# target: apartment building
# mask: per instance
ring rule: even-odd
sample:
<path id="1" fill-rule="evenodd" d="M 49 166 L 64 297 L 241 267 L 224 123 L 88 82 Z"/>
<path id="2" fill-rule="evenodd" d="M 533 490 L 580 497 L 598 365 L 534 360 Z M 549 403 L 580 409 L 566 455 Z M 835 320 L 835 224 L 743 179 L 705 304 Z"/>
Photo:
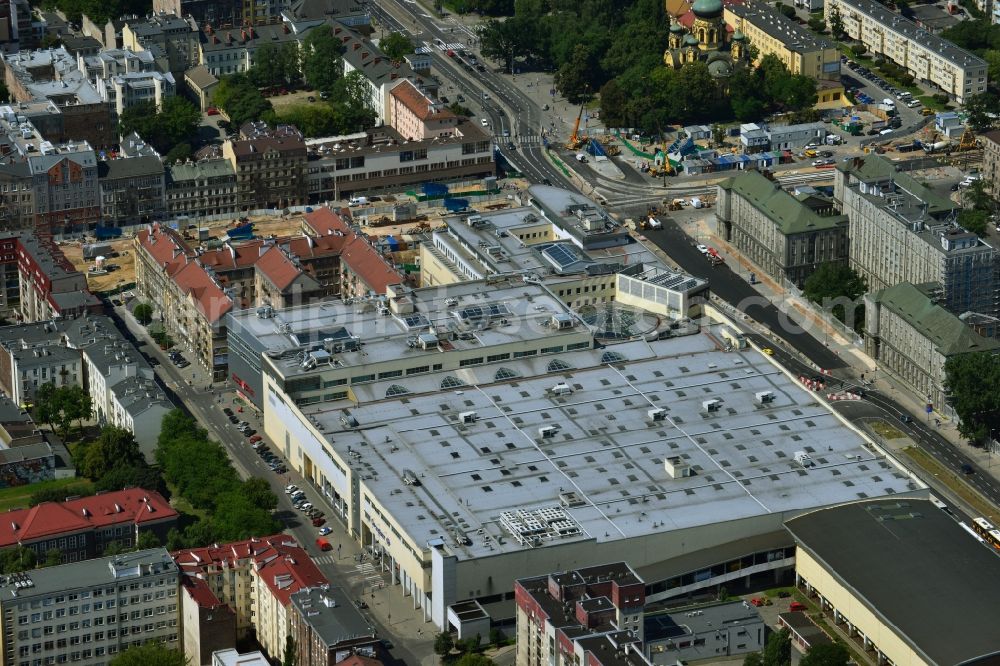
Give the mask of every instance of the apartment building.
<path id="1" fill-rule="evenodd" d="M 424 85 L 425 81 L 416 75 L 405 62 L 394 62 L 388 58 L 368 39 L 343 25 L 335 25 L 333 29 L 334 37 L 341 42 L 343 65 L 345 75 L 355 71 L 360 72 L 368 90 L 368 107 L 376 113 L 378 124 L 389 123 L 392 117 L 390 92 L 405 79 L 417 85 Z"/>
<path id="2" fill-rule="evenodd" d="M 108 146 L 116 142 L 116 128 L 110 118 L 109 109 L 95 87 L 79 67 L 78 59 L 61 47 L 56 49 L 28 51 L 0 55 L 4 68 L 4 79 L 14 101 L 25 103 L 46 100 L 58 107 L 63 134 L 57 141 L 85 142 L 93 146 Z"/>
<path id="3" fill-rule="evenodd" d="M 944 365 L 948 359 L 959 355 L 984 351 L 995 353 L 1000 352 L 1000 341 L 979 335 L 955 314 L 936 303 L 937 285 L 933 283 L 920 285 L 904 282 L 865 296 L 866 352 L 877 361 L 880 369 L 888 371 L 909 386 L 916 395 L 925 396 L 939 412 L 954 416 L 953 407 L 949 404 Z"/>
<path id="4" fill-rule="evenodd" d="M 14 318 L 20 309 L 20 285 L 17 252 L 19 234 L 11 232 L 0 232 L 0 286 L 0 314 L 9 319 Z"/>
<path id="5" fill-rule="evenodd" d="M 283 125 L 271 130 L 262 121 L 243 125 L 240 138 L 228 140 L 223 144 L 222 156 L 230 162 L 236 175 L 237 199 L 244 210 L 279 209 L 306 203 L 307 191 L 305 174 L 307 157 L 306 145 L 301 133 L 297 128 Z"/>
<path id="6" fill-rule="evenodd" d="M 304 550 L 289 536 L 281 534 L 227 544 L 180 551 L 172 554 L 181 573 L 182 610 L 184 634 L 183 651 L 193 664 L 209 663 L 212 652 L 235 645 L 237 640 L 253 633 L 266 653 L 276 658 L 282 655 L 289 628 L 289 607 L 291 595 L 302 589 L 327 585 L 326 580 Z M 234 626 L 235 631 L 227 635 L 218 632 L 227 626 Z M 208 609 L 218 609 L 208 614 Z"/>
<path id="7" fill-rule="evenodd" d="M 396 190 L 425 182 L 430 179 L 437 182 L 474 180 L 495 175 L 495 166 L 490 135 L 479 126 L 464 118 L 455 125 L 450 135 L 408 141 L 401 133 L 386 125 L 348 136 L 306 139 L 308 161 L 304 169 L 309 201 L 341 200 L 354 194 L 363 194 L 383 190 Z"/>
<path id="8" fill-rule="evenodd" d="M 748 0 L 743 3 L 725 3 L 724 18 L 727 25 L 746 36 L 758 52 L 758 60 L 768 55 L 773 55 L 783 62 L 791 73 L 809 76 L 818 80 L 839 80 L 840 70 L 840 54 L 834 42 L 817 36 L 803 26 L 786 17 L 772 7 L 756 0 Z"/>
<path id="9" fill-rule="evenodd" d="M 751 261 L 764 273 L 779 281 L 786 280 L 800 287 L 819 266 L 826 263 L 848 263 L 850 249 L 848 216 L 836 214 L 831 200 L 825 208 L 815 209 L 784 190 L 778 182 L 770 180 L 757 171 L 745 171 L 718 184 L 716 214 L 718 235 Z"/>
<path id="10" fill-rule="evenodd" d="M 177 608 L 178 569 L 165 549 L 158 548 L 30 571 L 5 578 L 0 590 L 0 627 L 5 638 L 3 660 L 4 666 L 26 666 L 37 663 L 80 663 L 89 666 L 106 666 L 116 655 L 132 646 L 150 642 L 161 642 L 168 648 L 178 647 Z"/>
<path id="11" fill-rule="evenodd" d="M 441 102 L 434 99 L 420 90 L 407 79 L 390 90 L 389 107 L 389 122 L 395 130 L 409 142 L 426 139 L 454 136 L 460 119 Z"/>
<path id="12" fill-rule="evenodd" d="M 899 171 L 894 163 L 880 156 L 870 155 L 839 164 L 835 172 L 834 198 L 851 221 L 850 264 L 867 282 L 870 290 L 875 291 L 906 282 L 917 284 L 932 282 L 939 284 L 939 304 L 956 314 L 972 312 L 993 316 L 998 314 L 997 251 L 976 236 L 957 226 L 957 204 L 934 193 L 906 173 Z"/>
<path id="13" fill-rule="evenodd" d="M 984 151 L 983 160 L 981 168 L 981 177 L 985 182 L 989 190 L 995 197 L 1000 196 L 1000 130 L 992 130 L 979 135 L 982 140 Z"/>
<path id="14" fill-rule="evenodd" d="M 289 634 L 294 638 L 296 647 L 296 666 L 332 666 L 342 663 L 347 655 L 356 654 L 372 657 L 376 655 L 380 642 L 375 629 L 359 611 L 345 590 L 339 587 L 324 586 L 303 588 L 290 595 L 289 618 L 290 625 Z"/>
<path id="15" fill-rule="evenodd" d="M 119 152 L 113 158 L 98 160 L 98 170 L 102 215 L 105 225 L 121 227 L 145 224 L 161 217 L 166 209 L 166 192 L 164 167 L 160 157 L 153 147 L 145 143 L 136 133 L 122 139 Z"/>
<path id="16" fill-rule="evenodd" d="M 195 162 L 177 163 L 166 168 L 166 210 L 173 217 L 197 217 L 235 214 L 238 210 L 236 173 L 232 163 L 225 158 L 213 158 Z"/>
<path id="17" fill-rule="evenodd" d="M 77 562 L 97 557 L 113 542 L 125 549 L 134 548 L 141 533 L 150 533 L 164 543 L 169 530 L 176 527 L 179 515 L 159 493 L 139 488 L 131 488 L 123 491 L 110 492 L 59 502 L 44 502 L 27 509 L 16 509 L 0 514 L 0 549 L 23 547 L 33 550 L 38 561 L 44 561 L 49 550 L 56 549 L 60 551 L 63 562 Z"/>
<path id="18" fill-rule="evenodd" d="M 22 487 L 35 483 L 57 479 L 73 478 L 77 475 L 69 451 L 54 432 L 40 429 L 27 412 L 8 398 L 0 396 L 0 487 L 7 488 Z"/>
<path id="19" fill-rule="evenodd" d="M 153 10 L 156 15 L 173 15 L 179 17 L 191 17 L 196 24 L 211 23 L 221 25 L 238 25 L 242 23 L 242 8 L 243 0 L 153 0 Z"/>
<path id="20" fill-rule="evenodd" d="M 79 273 L 52 241 L 24 232 L 19 237 L 16 251 L 19 286 L 20 320 L 26 323 L 48 320 L 59 317 L 68 318 L 78 317 L 86 313 L 99 313 L 103 307 L 99 299 L 89 292 L 85 274 Z"/>
<path id="21" fill-rule="evenodd" d="M 167 66 L 158 68 L 171 72 L 176 79 L 182 77 L 184 71 L 200 63 L 199 34 L 198 23 L 202 20 L 186 13 L 157 10 L 154 5 L 154 14 L 143 18 L 134 18 L 126 22 L 122 29 L 122 47 L 135 52 L 150 51 L 158 58 L 165 58 Z"/>
<path id="22" fill-rule="evenodd" d="M 254 64 L 257 51 L 263 44 L 279 47 L 290 45 L 298 49 L 308 33 L 323 22 L 294 23 L 288 20 L 269 19 L 268 23 L 246 24 L 222 27 L 218 24 L 207 24 L 201 34 L 200 50 L 201 54 L 200 63 L 215 77 L 248 71 Z"/>
<path id="23" fill-rule="evenodd" d="M 864 45 L 870 55 L 886 58 L 904 68 L 918 80 L 935 86 L 959 103 L 963 103 L 968 96 L 985 91 L 987 86 L 987 65 L 984 60 L 944 39 L 926 31 L 874 0 L 831 0 L 825 4 L 825 17 L 829 25 L 832 12 L 836 10 L 840 14 L 846 34 Z"/>

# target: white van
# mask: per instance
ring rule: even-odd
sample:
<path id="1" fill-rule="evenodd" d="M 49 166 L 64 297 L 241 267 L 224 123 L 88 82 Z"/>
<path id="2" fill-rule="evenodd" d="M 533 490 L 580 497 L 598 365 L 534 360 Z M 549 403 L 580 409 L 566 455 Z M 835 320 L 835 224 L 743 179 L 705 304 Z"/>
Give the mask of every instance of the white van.
<path id="1" fill-rule="evenodd" d="M 362 206 L 367 204 L 368 202 L 367 198 L 363 196 L 359 196 L 357 197 L 352 197 L 349 201 L 349 206 Z"/>
<path id="2" fill-rule="evenodd" d="M 489 125 L 489 120 L 485 118 L 482 118 L 481 121 L 481 125 L 484 127 L 488 127 Z"/>

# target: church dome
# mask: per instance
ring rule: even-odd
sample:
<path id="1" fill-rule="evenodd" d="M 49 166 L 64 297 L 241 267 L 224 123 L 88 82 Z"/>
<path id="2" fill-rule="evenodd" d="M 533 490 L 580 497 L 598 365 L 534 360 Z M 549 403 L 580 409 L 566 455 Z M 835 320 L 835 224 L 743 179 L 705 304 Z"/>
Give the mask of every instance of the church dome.
<path id="1" fill-rule="evenodd" d="M 732 69 L 728 61 L 724 60 L 716 60 L 708 64 L 708 68 L 711 75 L 716 78 L 727 77 L 731 74 Z"/>
<path id="2" fill-rule="evenodd" d="M 693 34 L 688 34 L 684 39 L 684 45 L 696 46 L 700 45 L 698 40 Z"/>
<path id="3" fill-rule="evenodd" d="M 746 40 L 746 37 L 741 31 L 737 30 L 733 33 L 732 41 L 736 41 L 741 42 Z"/>
<path id="4" fill-rule="evenodd" d="M 676 34 L 685 32 L 684 28 L 681 24 L 674 22 L 670 28 L 670 32 Z"/>
<path id="5" fill-rule="evenodd" d="M 715 18 L 719 16 L 723 13 L 723 5 L 722 0 L 696 0 L 691 8 L 694 14 L 700 18 Z"/>

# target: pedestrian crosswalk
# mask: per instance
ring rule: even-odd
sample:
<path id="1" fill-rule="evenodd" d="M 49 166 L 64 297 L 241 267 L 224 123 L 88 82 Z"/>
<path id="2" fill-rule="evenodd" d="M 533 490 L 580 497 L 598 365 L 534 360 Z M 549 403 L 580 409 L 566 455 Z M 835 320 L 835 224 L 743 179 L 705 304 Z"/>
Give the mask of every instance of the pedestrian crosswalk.
<path id="1" fill-rule="evenodd" d="M 318 564 L 334 564 L 337 558 L 336 555 L 324 555 L 322 556 L 313 558 L 314 562 Z"/>
<path id="2" fill-rule="evenodd" d="M 543 138 L 539 135 L 519 135 L 515 137 L 507 136 L 495 135 L 495 138 L 504 143 L 511 142 L 522 145 L 543 145 Z"/>

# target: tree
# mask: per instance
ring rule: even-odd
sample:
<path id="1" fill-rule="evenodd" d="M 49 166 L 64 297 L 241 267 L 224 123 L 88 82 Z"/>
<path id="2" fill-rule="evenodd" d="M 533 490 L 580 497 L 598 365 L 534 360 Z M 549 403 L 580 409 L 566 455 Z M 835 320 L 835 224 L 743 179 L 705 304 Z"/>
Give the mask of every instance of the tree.
<path id="1" fill-rule="evenodd" d="M 147 530 L 140 531 L 136 540 L 136 550 L 143 550 L 160 547 L 162 545 L 159 539 L 153 531 Z"/>
<path id="2" fill-rule="evenodd" d="M 125 110 L 119 118 L 119 133 L 123 136 L 135 132 L 162 154 L 167 153 L 177 144 L 183 142 L 195 134 L 201 121 L 200 112 L 192 103 L 180 96 L 173 96 L 163 100 L 158 110 L 153 102 L 145 102 L 134 105 Z"/>
<path id="3" fill-rule="evenodd" d="M 511 70 L 515 53 L 521 45 L 519 37 L 512 29 L 511 21 L 499 21 L 495 19 L 490 19 L 480 24 L 477 30 L 480 41 L 480 50 L 482 55 L 490 59 L 503 62 L 505 71 Z"/>
<path id="4" fill-rule="evenodd" d="M 625 127 L 630 125 L 628 118 L 629 100 L 625 92 L 617 80 L 611 80 L 602 87 L 599 92 L 601 117 L 605 125 L 611 127 Z"/>
<path id="5" fill-rule="evenodd" d="M 556 87 L 566 98 L 572 104 L 586 103 L 592 97 L 592 93 L 590 77 L 594 69 L 590 51 L 584 45 L 580 44 L 575 47 L 572 57 L 560 67 L 555 76 L 554 82 Z"/>
<path id="6" fill-rule="evenodd" d="M 28 505 L 33 506 L 45 502 L 63 502 L 67 497 L 78 496 L 82 497 L 93 495 L 95 490 L 88 484 L 83 483 L 53 488 L 40 489 L 31 494 Z"/>
<path id="7" fill-rule="evenodd" d="M 815 32 L 820 34 L 825 33 L 827 26 L 826 22 L 819 18 L 814 17 L 809 19 L 808 24 L 809 28 Z"/>
<path id="8" fill-rule="evenodd" d="M 295 640 L 291 634 L 287 634 L 282 662 L 282 666 L 296 666 L 296 647 Z"/>
<path id="9" fill-rule="evenodd" d="M 163 644 L 156 642 L 150 642 L 137 646 L 130 647 L 110 661 L 110 666 L 189 666 L 189 661 L 181 651 L 166 648 Z"/>
<path id="10" fill-rule="evenodd" d="M 39 564 L 41 568 L 61 565 L 63 562 L 61 549 L 53 548 L 46 551 L 44 563 Z"/>
<path id="11" fill-rule="evenodd" d="M 449 632 L 445 631 L 437 634 L 434 641 L 434 652 L 441 657 L 444 657 L 450 653 L 454 646 L 454 642 L 452 636 Z"/>
<path id="12" fill-rule="evenodd" d="M 716 146 L 721 146 L 724 144 L 726 136 L 726 130 L 722 125 L 718 124 L 714 124 L 712 127 L 712 131 L 713 141 Z"/>
<path id="13" fill-rule="evenodd" d="M 148 326 L 152 322 L 153 314 L 153 308 L 151 304 L 143 302 L 141 302 L 134 307 L 132 313 L 137 322 L 144 326 Z"/>
<path id="14" fill-rule="evenodd" d="M 799 662 L 800 666 L 847 666 L 851 661 L 851 655 L 843 643 L 839 642 L 833 642 L 829 643 L 821 643 L 809 648 Z"/>
<path id="15" fill-rule="evenodd" d="M 332 90 L 335 83 L 342 75 L 343 69 L 341 44 L 333 35 L 331 26 L 323 25 L 315 28 L 308 34 L 303 43 L 302 66 L 302 72 L 308 84 L 317 90 L 328 92 Z"/>
<path id="16" fill-rule="evenodd" d="M 258 89 L 241 73 L 222 77 L 213 95 L 213 101 L 215 105 L 223 109 L 234 127 L 240 127 L 246 122 L 260 119 L 267 112 L 272 110 L 272 105 L 263 97 Z"/>
<path id="17" fill-rule="evenodd" d="M 984 442 L 991 434 L 1000 438 L 1000 393 L 996 389 L 1000 380 L 1000 357 L 986 352 L 978 352 L 951 357 L 945 362 L 946 388 L 959 420 L 959 431 L 962 436 L 973 442 Z"/>
<path id="18" fill-rule="evenodd" d="M 472 651 L 464 653 L 455 663 L 455 666 L 494 666 L 493 660 L 481 654 Z"/>
<path id="19" fill-rule="evenodd" d="M 282 45 L 272 44 L 264 44 L 258 48 L 254 55 L 254 61 L 252 67 L 247 71 L 246 76 L 251 83 L 258 87 L 266 87 L 288 85 L 299 78 L 300 65 L 297 45 L 293 43 L 287 43 Z"/>
<path id="20" fill-rule="evenodd" d="M 92 417 L 92 401 L 87 391 L 80 386 L 72 385 L 67 385 L 56 387 L 51 383 L 46 383 L 36 391 L 35 400 L 35 410 L 36 418 L 54 427 L 65 440 L 67 436 L 69 428 L 74 420 L 81 421 Z"/>
<path id="21" fill-rule="evenodd" d="M 29 570 L 35 567 L 37 559 L 34 551 L 24 546 L 16 547 L 0 551 L 0 571 L 5 574 L 16 573 Z"/>
<path id="22" fill-rule="evenodd" d="M 771 634 L 765 647 L 762 660 L 763 666 L 788 666 L 791 662 L 791 643 L 790 632 L 788 628 L 784 628 L 779 631 Z"/>
<path id="23" fill-rule="evenodd" d="M 411 40 L 403 34 L 396 32 L 391 32 L 379 41 L 378 47 L 386 57 L 395 62 L 399 62 L 407 55 L 414 53 L 414 46 Z"/>
<path id="24" fill-rule="evenodd" d="M 251 477 L 242 482 L 240 491 L 243 496 L 251 505 L 267 511 L 272 511 L 277 508 L 278 498 L 271 489 L 269 482 L 265 479 L 255 477 Z"/>
<path id="25" fill-rule="evenodd" d="M 1000 107 L 1000 99 L 996 94 L 989 92 L 983 92 L 968 97 L 965 101 L 964 107 L 967 114 L 967 124 L 974 132 L 981 133 L 993 128 L 997 121 L 995 115 Z"/>
<path id="26" fill-rule="evenodd" d="M 958 219 L 958 224 L 968 231 L 976 234 L 981 237 L 987 236 L 989 232 L 989 228 L 990 214 L 986 210 L 972 209 L 964 209 L 959 212 Z"/>
<path id="27" fill-rule="evenodd" d="M 851 50 L 853 54 L 856 58 L 864 55 L 867 51 L 867 47 L 863 44 L 858 43 L 851 46 Z"/>
<path id="28" fill-rule="evenodd" d="M 838 6 L 834 5 L 828 15 L 830 29 L 832 36 L 836 39 L 842 39 L 844 35 L 844 25 L 843 18 Z"/>
<path id="29" fill-rule="evenodd" d="M 83 475 L 94 480 L 99 479 L 117 467 L 131 467 L 144 464 L 145 460 L 133 433 L 125 429 L 113 426 L 105 426 L 96 440 L 86 445 L 85 453 L 79 467 Z"/>
<path id="30" fill-rule="evenodd" d="M 753 652 L 746 655 L 744 659 L 743 666 L 763 666 L 763 657 L 761 653 L 757 652 Z"/>
<path id="31" fill-rule="evenodd" d="M 849 325 L 856 327 L 863 322 L 862 309 L 863 305 L 858 301 L 867 290 L 866 281 L 845 263 L 828 262 L 820 265 L 805 281 L 802 294 L 810 300 L 831 311 L 837 319 Z M 847 320 L 848 311 L 854 318 L 853 322 Z"/>
<path id="32" fill-rule="evenodd" d="M 193 155 L 193 148 L 188 142 L 182 142 L 170 149 L 164 157 L 164 161 L 169 164 L 185 161 Z"/>

